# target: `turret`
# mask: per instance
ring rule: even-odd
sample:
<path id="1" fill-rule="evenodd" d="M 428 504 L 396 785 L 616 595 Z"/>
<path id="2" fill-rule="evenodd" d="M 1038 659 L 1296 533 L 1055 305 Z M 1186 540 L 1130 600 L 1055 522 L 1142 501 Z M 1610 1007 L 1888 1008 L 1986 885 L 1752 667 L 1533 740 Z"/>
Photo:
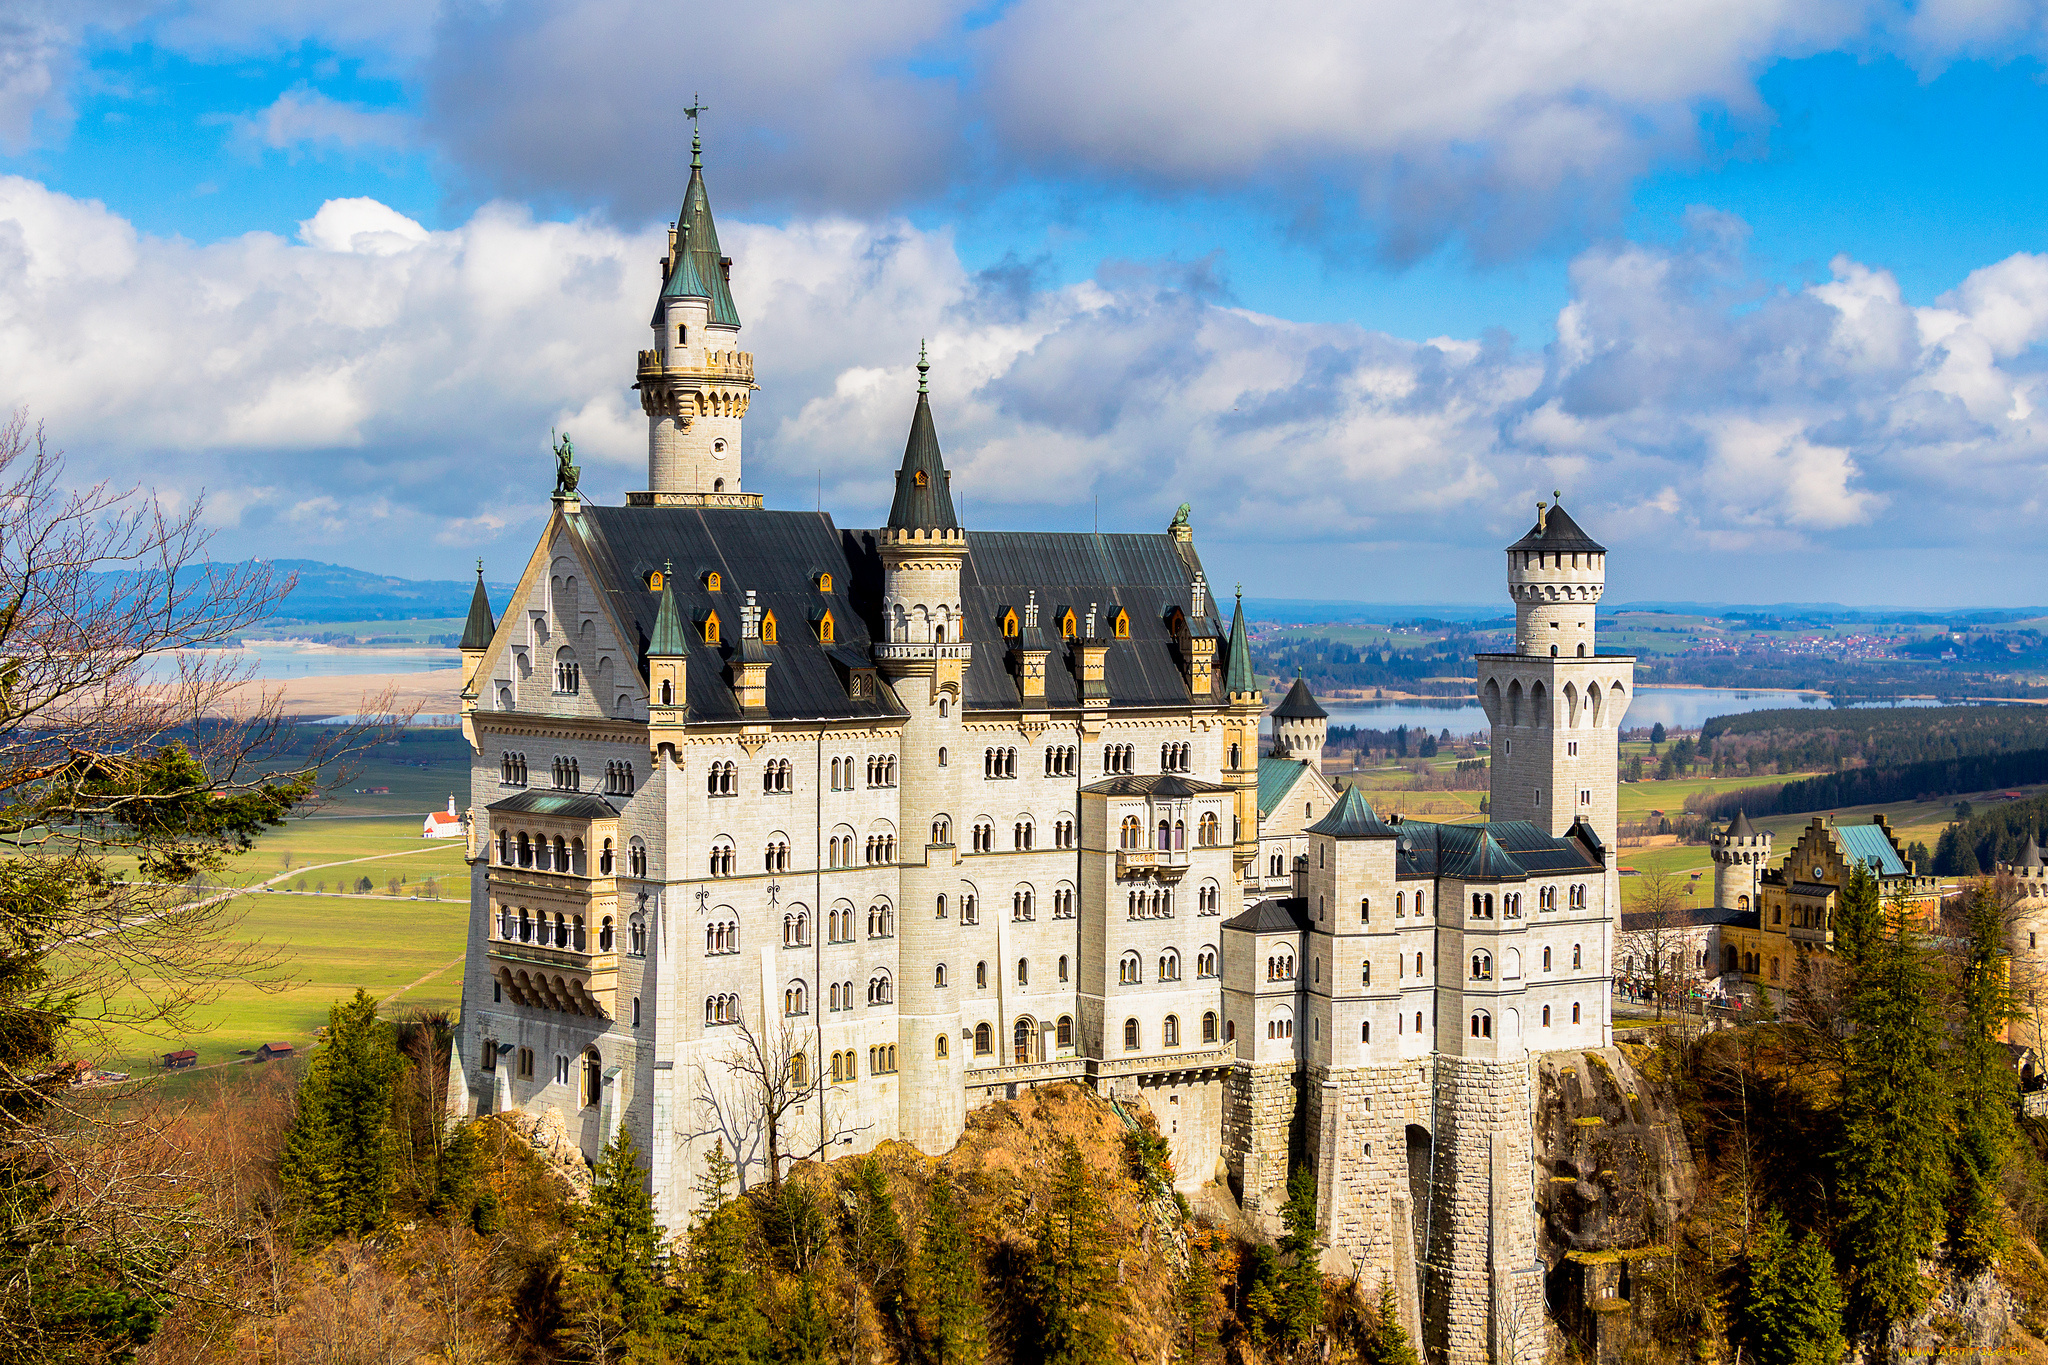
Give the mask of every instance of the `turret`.
<path id="1" fill-rule="evenodd" d="M 1263 712 L 1263 699 L 1257 683 L 1243 610 L 1241 584 L 1237 593 L 1224 668 L 1226 703 L 1223 738 L 1225 759 L 1222 781 L 1233 789 L 1233 872 L 1240 881 L 1257 855 L 1258 811 L 1257 799 L 1259 751 L 1258 725 Z"/>
<path id="2" fill-rule="evenodd" d="M 634 505 L 760 506 L 760 496 L 742 493 L 742 421 L 754 389 L 752 354 L 737 349 L 741 323 L 729 285 L 731 259 L 722 256 L 702 174 L 701 140 L 693 134 L 691 171 L 682 207 L 669 233 L 669 252 L 662 260 L 662 288 L 650 320 L 655 346 L 639 353 L 636 382 L 649 423 L 648 488 L 627 496 Z"/>
<path id="3" fill-rule="evenodd" d="M 1316 701 L 1302 678 L 1298 676 L 1290 691 L 1273 713 L 1273 757 L 1310 763 L 1320 772 L 1322 752 L 1327 740 L 1327 713 Z"/>
<path id="4" fill-rule="evenodd" d="M 1604 589 L 1604 547 L 1583 532 L 1560 505 L 1550 506 L 1538 501 L 1536 527 L 1507 549 L 1509 592 L 1516 605 L 1516 653 L 1550 657 L 1591 657 L 1594 653 L 1595 607 Z"/>
<path id="5" fill-rule="evenodd" d="M 966 552 L 965 536 L 956 515 L 929 401 L 929 362 L 921 346 L 917 401 L 880 550 L 885 567 L 884 605 L 885 627 L 889 643 L 944 643 L 960 640 L 960 566 Z"/>
<path id="6" fill-rule="evenodd" d="M 1710 851 L 1715 864 L 1715 906 L 1721 910 L 1746 911 L 1758 905 L 1760 877 L 1770 860 L 1772 836 L 1769 831 L 1759 831 L 1747 820 L 1745 812 L 1739 811 L 1726 827 L 1710 833 Z"/>
<path id="7" fill-rule="evenodd" d="M 475 710 L 486 683 L 477 676 L 495 633 L 496 627 L 483 578 L 482 559 L 477 560 L 477 576 L 464 632 L 458 645 L 463 683 L 460 697 L 464 733 L 476 753 L 476 737 L 470 715 Z"/>
<path id="8" fill-rule="evenodd" d="M 662 576 L 662 594 L 652 635 L 647 648 L 651 722 L 656 725 L 683 724 L 688 718 L 687 687 L 688 643 L 673 592 L 673 565 L 665 564 Z"/>

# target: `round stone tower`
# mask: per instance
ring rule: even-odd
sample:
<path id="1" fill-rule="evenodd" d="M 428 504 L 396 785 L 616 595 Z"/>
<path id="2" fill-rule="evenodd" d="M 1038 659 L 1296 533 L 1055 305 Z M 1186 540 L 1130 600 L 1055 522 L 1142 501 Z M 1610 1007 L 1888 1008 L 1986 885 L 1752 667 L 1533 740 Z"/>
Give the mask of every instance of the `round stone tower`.
<path id="1" fill-rule="evenodd" d="M 1744 812 L 1739 811 L 1726 827 L 1710 834 L 1710 848 L 1715 867 L 1715 905 L 1720 910 L 1746 911 L 1758 905 L 1759 880 L 1771 857 L 1772 834 L 1754 829 Z"/>
<path id="2" fill-rule="evenodd" d="M 1320 773 L 1322 754 L 1327 735 L 1327 713 L 1316 701 L 1300 676 L 1272 715 L 1273 729 L 1272 757 L 1311 763 Z"/>

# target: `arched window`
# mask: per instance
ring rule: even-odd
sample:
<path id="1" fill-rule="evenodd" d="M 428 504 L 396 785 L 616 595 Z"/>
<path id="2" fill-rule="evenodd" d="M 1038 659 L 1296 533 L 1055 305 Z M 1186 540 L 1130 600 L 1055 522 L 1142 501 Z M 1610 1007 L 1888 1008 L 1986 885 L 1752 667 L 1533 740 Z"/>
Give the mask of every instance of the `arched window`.
<path id="1" fill-rule="evenodd" d="M 1027 958 L 1019 958 L 1016 967 L 1016 981 L 1019 986 L 1029 986 L 1029 963 Z"/>
<path id="2" fill-rule="evenodd" d="M 941 815 L 934 819 L 932 826 L 932 843 L 936 845 L 946 845 L 951 843 L 951 836 L 950 821 L 948 817 Z"/>
<path id="3" fill-rule="evenodd" d="M 1205 946 L 1198 952 L 1197 963 L 1197 977 L 1204 979 L 1213 978 L 1218 975 L 1218 955 L 1215 947 Z"/>
<path id="4" fill-rule="evenodd" d="M 1208 1011 L 1203 1014 L 1201 1022 L 1201 1041 L 1205 1044 L 1214 1044 L 1217 1040 L 1217 1014 L 1213 1011 Z"/>
<path id="5" fill-rule="evenodd" d="M 1292 1039 L 1293 1034 L 1293 1022 L 1291 1010 L 1281 1006 L 1268 1020 L 1267 1038 L 1275 1041 Z"/>
<path id="6" fill-rule="evenodd" d="M 1572 971 L 1582 970 L 1582 948 L 1580 944 L 1573 944 L 1572 949 Z"/>
<path id="7" fill-rule="evenodd" d="M 1581 1006 L 1579 1002 L 1572 1003 L 1572 1016 L 1571 1023 L 1576 1024 L 1581 1023 Z"/>
<path id="8" fill-rule="evenodd" d="M 976 963 L 976 988 L 985 990 L 988 984 L 987 977 L 987 964 L 985 960 Z"/>
<path id="9" fill-rule="evenodd" d="M 992 1030 L 989 1024 L 984 1022 L 977 1025 L 974 1031 L 974 1048 L 976 1055 L 981 1056 L 991 1055 L 992 1049 Z"/>
<path id="10" fill-rule="evenodd" d="M 1158 981 L 1179 981 L 1181 976 L 1180 956 L 1176 950 L 1170 948 L 1161 954 L 1158 965 Z"/>
<path id="11" fill-rule="evenodd" d="M 1204 812 L 1198 822 L 1198 843 L 1203 847 L 1213 847 L 1217 845 L 1219 837 L 1219 822 L 1214 812 Z"/>
<path id="12" fill-rule="evenodd" d="M 802 980 L 791 981 L 785 990 L 785 1014 L 789 1016 L 805 1015 L 808 1011 L 807 987 Z"/>
<path id="13" fill-rule="evenodd" d="M 1124 954 L 1119 961 L 1119 984 L 1140 984 L 1142 980 L 1142 958 L 1133 950 Z"/>
<path id="14" fill-rule="evenodd" d="M 573 694 L 578 692 L 580 687 L 580 671 L 574 650 L 568 646 L 563 646 L 557 651 L 555 663 L 554 691 L 559 694 Z"/>
<path id="15" fill-rule="evenodd" d="M 1489 952 L 1480 951 L 1472 954 L 1471 961 L 1471 977 L 1475 980 L 1490 980 L 1492 976 L 1492 960 Z"/>
<path id="16" fill-rule="evenodd" d="M 1140 1046 L 1140 1029 L 1139 1022 L 1134 1018 L 1129 1018 L 1125 1021 L 1123 1031 L 1125 1051 L 1137 1051 Z"/>
<path id="17" fill-rule="evenodd" d="M 1360 900 L 1360 924 L 1370 924 L 1370 897 L 1365 897 Z"/>
<path id="18" fill-rule="evenodd" d="M 1172 1048 L 1180 1046 L 1179 1027 L 1178 1017 L 1174 1015 L 1167 1015 L 1162 1024 L 1162 1043 L 1164 1047 Z"/>
<path id="19" fill-rule="evenodd" d="M 934 1054 L 937 1059 L 944 1060 L 949 1058 L 949 1040 L 947 1035 L 943 1033 L 935 1036 Z"/>
<path id="20" fill-rule="evenodd" d="M 868 985 L 867 1004 L 872 1005 L 885 1005 L 893 1002 L 893 980 L 886 971 L 879 971 L 872 976 Z"/>
<path id="21" fill-rule="evenodd" d="M 1541 1025 L 1548 1028 L 1551 1024 L 1551 1007 L 1545 1004 L 1541 1011 Z"/>
<path id="22" fill-rule="evenodd" d="M 1470 1036 L 1477 1038 L 1491 1038 L 1491 1023 L 1490 1014 L 1485 1011 L 1477 1011 L 1470 1018 Z"/>
<path id="23" fill-rule="evenodd" d="M 934 984 L 936 988 L 944 988 L 947 984 L 947 969 L 944 963 L 935 964 L 934 975 Z"/>

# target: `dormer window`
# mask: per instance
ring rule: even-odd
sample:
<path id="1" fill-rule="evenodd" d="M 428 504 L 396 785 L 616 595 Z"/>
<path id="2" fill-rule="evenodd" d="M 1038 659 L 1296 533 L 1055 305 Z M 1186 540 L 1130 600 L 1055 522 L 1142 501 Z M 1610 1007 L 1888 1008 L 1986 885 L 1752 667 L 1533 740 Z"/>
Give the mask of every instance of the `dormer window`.
<path id="1" fill-rule="evenodd" d="M 928 474 L 922 470 L 914 471 L 913 480 L 915 486 L 921 488 L 928 486 L 929 481 Z"/>
<path id="2" fill-rule="evenodd" d="M 1059 624 L 1060 633 L 1063 639 L 1070 640 L 1076 638 L 1077 632 L 1076 617 L 1070 609 L 1062 613 Z"/>
<path id="3" fill-rule="evenodd" d="M 1015 638 L 1019 636 L 1020 630 L 1019 620 L 1014 610 L 1009 610 L 1004 613 L 1002 620 L 1002 634 L 1007 638 Z"/>
<path id="4" fill-rule="evenodd" d="M 833 580 L 831 574 L 826 572 L 821 572 L 816 575 L 816 589 L 822 593 L 830 593 L 833 589 Z"/>
<path id="5" fill-rule="evenodd" d="M 707 571 L 703 576 L 703 585 L 707 590 L 716 592 L 721 590 L 722 582 L 722 575 L 716 571 Z"/>
<path id="6" fill-rule="evenodd" d="M 665 580 L 662 571 L 652 571 L 647 576 L 647 586 L 649 591 L 658 593 L 663 590 Z"/>
<path id="7" fill-rule="evenodd" d="M 1130 634 L 1129 619 L 1127 612 L 1119 610 L 1113 619 L 1112 625 L 1114 637 L 1118 639 L 1128 639 Z"/>
<path id="8" fill-rule="evenodd" d="M 763 614 L 761 625 L 761 639 L 767 643 L 777 643 L 779 639 L 777 622 L 773 612 L 769 611 Z"/>
<path id="9" fill-rule="evenodd" d="M 829 644 L 836 642 L 836 626 L 832 615 L 829 610 L 818 615 L 815 622 L 818 639 L 823 643 Z"/>
<path id="10" fill-rule="evenodd" d="M 714 611 L 705 614 L 700 621 L 700 629 L 703 641 L 708 644 L 717 644 L 721 642 L 721 628 L 719 619 Z"/>

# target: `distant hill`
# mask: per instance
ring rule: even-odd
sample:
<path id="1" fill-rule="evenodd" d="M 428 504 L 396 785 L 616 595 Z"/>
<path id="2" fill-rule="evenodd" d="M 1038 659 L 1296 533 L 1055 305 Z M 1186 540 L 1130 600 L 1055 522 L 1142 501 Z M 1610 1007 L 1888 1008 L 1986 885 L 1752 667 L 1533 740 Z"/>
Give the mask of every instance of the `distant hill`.
<path id="1" fill-rule="evenodd" d="M 467 614 L 475 580 L 414 580 L 311 560 L 277 559 L 267 561 L 278 573 L 296 575 L 297 583 L 275 619 L 278 623 L 383 620 L 461 617 Z M 511 583 L 486 583 L 495 608 L 501 609 L 516 585 Z"/>

